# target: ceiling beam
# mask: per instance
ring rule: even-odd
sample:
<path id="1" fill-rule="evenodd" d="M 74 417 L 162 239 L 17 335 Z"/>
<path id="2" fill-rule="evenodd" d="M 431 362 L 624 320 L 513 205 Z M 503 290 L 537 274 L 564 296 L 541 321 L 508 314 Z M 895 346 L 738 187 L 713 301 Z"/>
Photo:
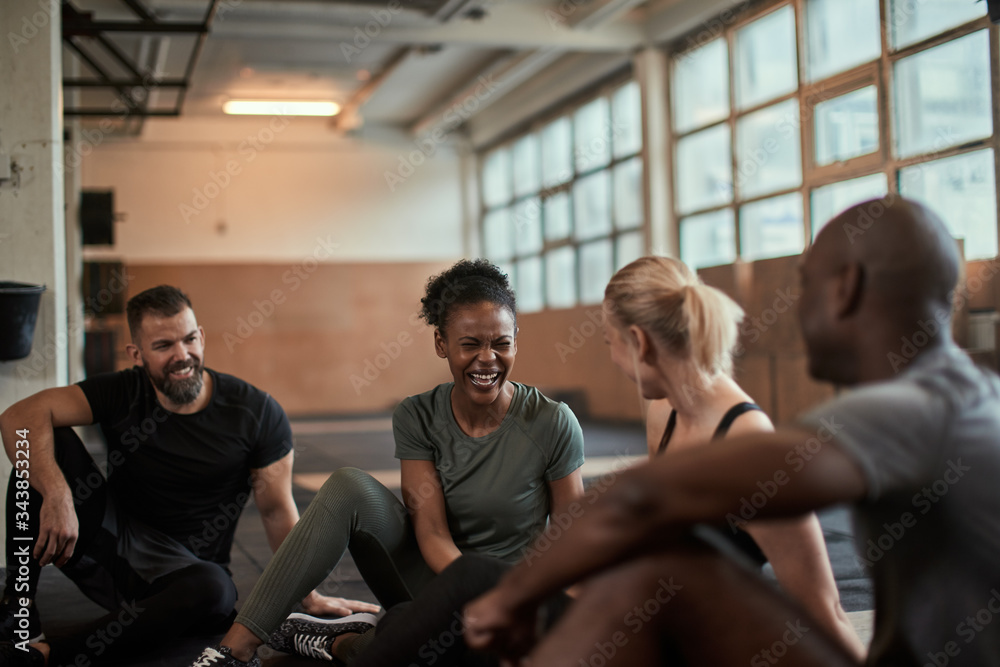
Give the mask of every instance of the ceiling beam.
<path id="1" fill-rule="evenodd" d="M 396 51 L 369 80 L 364 83 L 352 96 L 337 115 L 333 117 L 332 122 L 334 129 L 341 132 L 351 130 L 361 124 L 361 110 L 364 105 L 385 82 L 390 76 L 405 60 L 413 50 L 409 48 L 403 48 Z"/>
<path id="2" fill-rule="evenodd" d="M 563 54 L 554 50 L 540 50 L 536 52 L 513 54 L 502 57 L 486 68 L 412 125 L 411 132 L 414 136 L 424 136 L 438 132 L 451 133 L 475 114 L 479 113 L 557 60 Z"/>
<path id="3" fill-rule="evenodd" d="M 453 20 L 447 23 L 432 22 L 394 21 L 382 27 L 373 36 L 364 34 L 365 20 L 357 24 L 303 19 L 286 22 L 278 22 L 258 17 L 233 14 L 215 25 L 212 33 L 223 38 L 255 40 L 263 39 L 337 42 L 356 47 L 355 39 L 404 46 L 429 45 L 461 45 L 484 49 L 555 49 L 563 51 L 615 51 L 630 50 L 642 45 L 646 38 L 645 30 L 640 24 L 624 21 L 610 22 L 584 30 L 575 30 L 558 15 L 539 3 L 508 3 L 487 4 L 488 15 L 480 20 Z"/>
<path id="4" fill-rule="evenodd" d="M 568 14 L 565 19 L 569 26 L 576 28 L 589 29 L 616 19 L 625 13 L 646 2 L 646 0 L 592 0 L 591 2 Z"/>

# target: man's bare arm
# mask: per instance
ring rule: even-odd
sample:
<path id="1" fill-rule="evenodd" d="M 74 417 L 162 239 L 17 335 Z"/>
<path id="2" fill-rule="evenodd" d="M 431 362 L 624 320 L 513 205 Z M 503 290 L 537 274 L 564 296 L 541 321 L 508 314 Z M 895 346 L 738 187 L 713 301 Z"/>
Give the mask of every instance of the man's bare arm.
<path id="1" fill-rule="evenodd" d="M 709 446 L 690 448 L 667 454 L 650 463 L 625 472 L 562 536 L 548 535 L 552 547 L 519 564 L 499 585 L 508 609 L 530 605 L 561 588 L 660 544 L 696 523 L 754 518 L 759 519 L 797 516 L 832 504 L 862 498 L 867 486 L 860 469 L 838 446 L 829 441 L 814 452 L 803 447 L 814 436 L 804 431 L 790 429 L 727 439 Z M 740 513 L 745 499 L 754 511 L 753 518 Z M 767 500 L 763 503 L 750 501 L 754 494 Z"/>
<path id="2" fill-rule="evenodd" d="M 71 386 L 44 390 L 12 405 L 0 417 L 0 431 L 8 458 L 15 464 L 17 457 L 17 441 L 28 440 L 28 481 L 43 497 L 40 513 L 39 536 L 33 554 L 44 565 L 53 562 L 60 566 L 66 563 L 73 554 L 78 534 L 78 524 L 69 485 L 55 461 L 53 428 L 86 425 L 93 423 L 92 410 L 83 392 L 76 384 Z M 17 431 L 27 431 L 27 438 L 18 437 Z"/>

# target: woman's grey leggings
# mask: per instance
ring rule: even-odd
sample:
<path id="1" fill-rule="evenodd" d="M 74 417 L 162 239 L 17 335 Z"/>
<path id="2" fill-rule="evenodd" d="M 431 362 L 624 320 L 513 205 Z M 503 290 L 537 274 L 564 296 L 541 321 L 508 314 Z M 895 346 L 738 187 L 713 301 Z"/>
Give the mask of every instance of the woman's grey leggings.
<path id="1" fill-rule="evenodd" d="M 407 509 L 389 490 L 365 472 L 354 468 L 342 468 L 331 475 L 282 544 L 256 584 L 236 619 L 264 641 L 286 618 L 294 606 L 326 578 L 349 549 L 364 580 L 384 608 L 411 600 L 435 575 L 421 555 Z M 370 630 L 352 643 L 349 649 L 352 656 L 364 649 L 375 635 Z"/>

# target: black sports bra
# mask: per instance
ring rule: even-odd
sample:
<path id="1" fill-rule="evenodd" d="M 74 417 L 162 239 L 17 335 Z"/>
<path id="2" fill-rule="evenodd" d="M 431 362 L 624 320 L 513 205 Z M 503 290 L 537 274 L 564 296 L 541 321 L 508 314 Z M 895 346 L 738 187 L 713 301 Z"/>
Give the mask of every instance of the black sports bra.
<path id="1" fill-rule="evenodd" d="M 757 404 L 750 402 L 742 402 L 733 406 L 726 412 L 715 431 L 711 440 L 718 440 L 724 438 L 735 419 L 747 412 L 761 409 Z M 676 410 L 672 410 L 665 430 L 660 442 L 657 454 L 662 454 L 666 449 L 676 426 Z"/>
<path id="2" fill-rule="evenodd" d="M 755 541 L 748 533 L 738 528 L 735 532 L 725 531 L 720 531 L 721 535 L 731 543 L 758 567 L 762 567 L 767 562 L 767 558 Z M 724 438 L 735 419 L 746 412 L 761 409 L 758 405 L 750 402 L 742 402 L 735 405 L 726 412 L 715 431 L 711 440 L 718 440 Z M 670 416 L 656 455 L 662 454 L 666 449 L 676 425 L 676 410 L 673 410 Z"/>

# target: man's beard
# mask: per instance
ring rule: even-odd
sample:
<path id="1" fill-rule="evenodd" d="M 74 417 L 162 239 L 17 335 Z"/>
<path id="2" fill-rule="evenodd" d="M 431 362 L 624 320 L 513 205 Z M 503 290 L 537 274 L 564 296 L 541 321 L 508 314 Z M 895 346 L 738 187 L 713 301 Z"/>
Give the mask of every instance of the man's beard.
<path id="1" fill-rule="evenodd" d="M 197 359 L 192 359 L 185 362 L 181 362 L 165 368 L 162 375 L 158 376 L 147 372 L 153 385 L 175 405 L 186 405 L 195 401 L 200 394 L 203 385 L 202 362 Z M 193 372 L 190 377 L 178 380 L 170 379 L 170 373 L 183 370 L 189 367 L 193 367 Z"/>

